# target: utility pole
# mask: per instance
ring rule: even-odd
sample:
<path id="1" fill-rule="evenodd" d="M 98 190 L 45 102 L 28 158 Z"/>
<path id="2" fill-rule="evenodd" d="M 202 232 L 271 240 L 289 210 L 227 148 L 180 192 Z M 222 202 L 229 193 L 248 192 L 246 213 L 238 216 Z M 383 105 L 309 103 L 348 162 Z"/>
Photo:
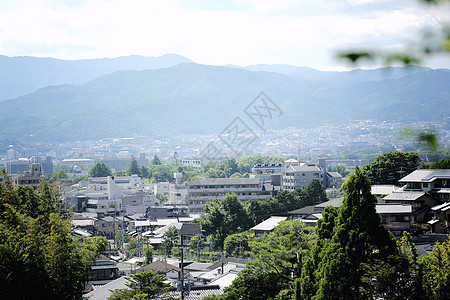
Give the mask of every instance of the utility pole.
<path id="1" fill-rule="evenodd" d="M 180 246 L 181 254 L 181 300 L 184 300 L 184 268 L 183 251 L 183 237 L 184 236 L 180 235 L 181 239 L 180 243 L 181 247 Z"/>

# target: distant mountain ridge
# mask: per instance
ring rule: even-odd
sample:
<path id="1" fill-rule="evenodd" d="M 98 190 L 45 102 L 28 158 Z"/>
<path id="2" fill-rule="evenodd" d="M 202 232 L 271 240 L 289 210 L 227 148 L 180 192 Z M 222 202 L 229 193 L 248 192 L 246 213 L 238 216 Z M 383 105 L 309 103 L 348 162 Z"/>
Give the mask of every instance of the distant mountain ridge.
<path id="1" fill-rule="evenodd" d="M 283 111 L 283 115 L 271 123 L 271 128 L 302 127 L 314 126 L 354 119 L 395 120 L 405 122 L 429 120 L 444 120 L 450 114 L 450 71 L 445 69 L 436 70 L 416 67 L 408 69 L 398 68 L 388 70 L 360 70 L 349 72 L 324 72 L 297 67 L 285 68 L 294 71 L 287 74 L 271 71 L 269 65 L 256 67 L 209 66 L 187 62 L 164 68 L 149 70 L 129 70 L 110 73 L 81 84 L 52 85 L 13 99 L 0 101 L 0 137 L 20 137 L 31 140 L 60 141 L 97 139 L 106 137 L 171 135 L 187 133 L 218 134 L 237 116 L 246 117 L 242 110 L 263 90 Z M 296 73 L 302 71 L 321 72 L 305 79 Z"/>
<path id="2" fill-rule="evenodd" d="M 82 84 L 101 76 L 107 74 L 117 71 L 128 70 L 133 70 L 156 69 L 169 67 L 177 65 L 181 63 L 188 63 L 192 61 L 180 55 L 174 54 L 167 54 L 159 57 L 127 56 L 112 58 L 91 59 L 77 60 L 64 60 L 52 58 L 42 58 L 25 56 L 17 57 L 11 57 L 0 55 L 0 101 L 3 100 L 13 98 L 30 93 L 49 85 L 72 84 Z"/>

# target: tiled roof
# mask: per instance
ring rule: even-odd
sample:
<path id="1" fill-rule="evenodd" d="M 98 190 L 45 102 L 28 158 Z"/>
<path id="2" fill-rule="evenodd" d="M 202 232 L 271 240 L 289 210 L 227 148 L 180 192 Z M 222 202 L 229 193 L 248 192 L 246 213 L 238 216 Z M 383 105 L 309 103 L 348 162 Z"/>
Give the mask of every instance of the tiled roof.
<path id="1" fill-rule="evenodd" d="M 383 198 L 384 200 L 393 201 L 397 200 L 402 201 L 413 201 L 417 200 L 427 194 L 424 192 L 395 192 L 388 195 Z"/>

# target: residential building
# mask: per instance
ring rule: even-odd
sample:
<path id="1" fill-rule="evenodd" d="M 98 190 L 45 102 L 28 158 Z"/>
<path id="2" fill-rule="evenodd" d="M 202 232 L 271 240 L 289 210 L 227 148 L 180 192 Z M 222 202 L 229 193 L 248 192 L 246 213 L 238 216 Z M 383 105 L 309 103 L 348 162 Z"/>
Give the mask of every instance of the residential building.
<path id="1" fill-rule="evenodd" d="M 188 186 L 189 212 L 194 213 L 199 213 L 203 212 L 203 207 L 208 201 L 219 198 L 220 199 L 224 197 L 227 193 L 233 193 L 237 195 L 238 199 L 243 200 L 249 200 L 253 199 L 257 200 L 261 200 L 269 198 L 273 195 L 273 191 L 269 191 L 265 190 L 264 185 L 259 179 L 255 178 L 209 178 L 201 180 L 194 181 L 186 183 Z"/>
<path id="2" fill-rule="evenodd" d="M 276 228 L 280 222 L 285 221 L 289 218 L 288 217 L 280 216 L 271 216 L 271 217 L 251 228 L 254 232 L 256 237 L 259 237 L 269 233 L 274 230 L 275 226 Z"/>
<path id="3" fill-rule="evenodd" d="M 252 174 L 256 175 L 261 174 L 268 174 L 281 173 L 281 172 L 283 169 L 283 165 L 281 164 L 256 164 L 252 169 Z"/>
<path id="4" fill-rule="evenodd" d="M 450 202 L 445 202 L 445 203 L 432 207 L 431 210 L 433 212 L 433 216 L 431 220 L 427 222 L 431 226 L 431 231 L 434 233 L 448 234 L 449 233 L 450 221 Z"/>
<path id="5" fill-rule="evenodd" d="M 182 165 L 184 166 L 201 167 L 202 167 L 202 159 L 197 157 L 192 156 L 189 158 L 182 159 Z"/>
<path id="6" fill-rule="evenodd" d="M 174 173 L 175 183 L 169 183 L 168 204 L 175 205 L 187 205 L 188 203 L 188 186 L 186 183 L 182 183 L 182 173 Z"/>
<path id="7" fill-rule="evenodd" d="M 45 179 L 42 173 L 42 168 L 41 164 L 37 163 L 31 163 L 33 164 L 29 164 L 29 171 L 21 173 L 20 173 L 16 176 L 13 177 L 13 184 L 16 186 L 23 185 L 27 186 L 31 186 L 33 189 L 37 189 L 41 181 L 45 180 Z"/>
<path id="8" fill-rule="evenodd" d="M 425 192 L 433 197 L 442 201 L 450 201 L 450 170 L 442 170 L 416 170 L 404 177 L 399 180 L 399 184 L 400 183 L 405 185 L 404 191 L 421 191 Z"/>
<path id="9" fill-rule="evenodd" d="M 282 190 L 294 190 L 299 188 L 302 189 L 306 188 L 313 180 L 318 180 L 325 187 L 325 171 L 319 167 L 315 165 L 305 165 L 307 164 L 295 165 L 290 164 L 281 172 L 282 180 Z"/>

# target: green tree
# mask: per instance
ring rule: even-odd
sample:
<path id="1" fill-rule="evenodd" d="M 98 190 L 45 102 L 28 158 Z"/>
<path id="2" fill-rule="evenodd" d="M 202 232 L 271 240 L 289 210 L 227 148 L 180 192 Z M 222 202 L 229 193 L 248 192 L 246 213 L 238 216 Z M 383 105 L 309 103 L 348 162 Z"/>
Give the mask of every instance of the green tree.
<path id="1" fill-rule="evenodd" d="M 273 270 L 277 275 L 272 279 L 278 281 L 283 289 L 292 289 L 295 278 L 301 277 L 303 265 L 310 255 L 311 248 L 315 239 L 315 235 L 312 228 L 307 226 L 302 222 L 298 220 L 280 222 L 274 231 L 261 237 L 253 239 L 250 243 L 251 252 L 250 256 L 255 259 L 247 264 L 263 269 L 268 272 Z"/>
<path id="2" fill-rule="evenodd" d="M 170 285 L 162 282 L 165 276 L 164 274 L 160 275 L 157 274 L 157 271 L 149 270 L 148 271 L 138 272 L 134 274 L 129 274 L 126 278 L 127 281 L 126 286 L 129 288 L 121 289 L 117 289 L 110 291 L 112 292 L 108 299 L 111 300 L 121 300 L 148 299 L 155 299 L 155 297 L 166 294 L 170 290 Z"/>
<path id="3" fill-rule="evenodd" d="M 145 261 L 144 264 L 149 264 L 153 262 L 153 258 L 154 250 L 152 245 L 146 245 L 145 249 L 144 250 Z"/>
<path id="4" fill-rule="evenodd" d="M 311 181 L 305 189 L 301 191 L 300 196 L 302 200 L 300 206 L 302 207 L 306 206 L 315 205 L 328 201 L 327 195 L 326 194 L 325 189 L 319 181 L 315 179 Z"/>
<path id="5" fill-rule="evenodd" d="M 375 212 L 376 197 L 371 194 L 370 180 L 356 167 L 355 172 L 348 178 L 346 186 L 346 196 L 336 218 L 332 239 L 324 246 L 323 251 L 319 256 L 323 259 L 317 264 L 322 273 L 319 277 L 319 287 L 316 295 L 317 299 L 329 299 L 331 294 L 333 299 L 359 299 L 363 298 L 361 291 L 363 284 L 364 266 L 373 259 L 385 260 L 388 256 L 397 254 L 395 241 L 383 227 L 380 222 L 380 216 Z"/>
<path id="6" fill-rule="evenodd" d="M 112 174 L 112 173 L 108 166 L 101 162 L 98 162 L 92 167 L 89 173 L 89 176 L 92 177 L 104 177 L 111 176 Z"/>
<path id="7" fill-rule="evenodd" d="M 316 294 L 320 283 L 319 279 L 322 278 L 322 271 L 318 268 L 323 258 L 322 255 L 325 251 L 324 250 L 330 243 L 333 236 L 333 233 L 338 213 L 337 209 L 332 206 L 327 206 L 322 213 L 322 218 L 318 220 L 316 230 L 317 238 L 311 250 L 311 256 L 308 258 L 303 267 L 301 279 L 301 294 L 304 299 L 310 299 Z"/>
<path id="8" fill-rule="evenodd" d="M 204 208 L 204 212 L 199 221 L 203 229 L 209 233 L 212 241 L 213 241 L 218 249 L 223 250 L 224 248 L 224 240 L 229 235 L 247 230 L 254 225 L 245 208 L 235 194 L 226 194 L 223 199 L 217 199 L 207 202 Z"/>
<path id="9" fill-rule="evenodd" d="M 327 169 L 327 172 L 335 172 L 339 173 L 342 177 L 345 177 L 350 174 L 350 171 L 345 168 L 347 167 L 344 166 L 338 165 L 334 167 L 329 166 Z"/>
<path id="10" fill-rule="evenodd" d="M 197 253 L 198 261 L 200 257 L 200 253 L 204 248 L 206 244 L 202 236 L 201 235 L 197 235 L 193 237 L 192 237 L 189 242 L 189 247 L 194 253 L 197 252 Z"/>
<path id="11" fill-rule="evenodd" d="M 162 163 L 161 161 L 155 153 L 153 160 L 152 158 L 151 166 L 152 165 L 161 165 Z"/>
<path id="12" fill-rule="evenodd" d="M 416 152 L 400 152 L 396 151 L 394 152 L 390 152 L 379 155 L 373 162 L 363 167 L 363 171 L 368 177 L 373 184 L 397 184 L 400 179 L 413 171 L 422 167 L 423 162 Z"/>
<path id="13" fill-rule="evenodd" d="M 430 169 L 450 169 L 450 159 L 442 159 L 434 163 L 430 166 Z"/>
<path id="14" fill-rule="evenodd" d="M 166 196 L 163 194 L 157 193 L 155 197 L 161 202 L 159 203 L 163 203 L 167 201 L 168 200 Z"/>
<path id="15" fill-rule="evenodd" d="M 422 282 L 423 288 L 426 293 L 427 299 L 432 299 L 441 300 L 448 299 L 450 294 L 450 242 L 445 242 L 444 244 L 436 243 L 431 254 L 427 257 L 422 258 L 419 265 L 421 272 L 423 272 Z"/>
<path id="16" fill-rule="evenodd" d="M 250 251 L 251 250 L 249 245 L 250 239 L 252 235 L 252 232 L 248 231 L 243 232 L 230 235 L 227 236 L 224 242 L 224 251 L 229 255 L 235 257 L 248 257 L 248 251 Z"/>
<path id="17" fill-rule="evenodd" d="M 4 182 L 0 184 L 0 299 L 35 299 L 37 295 L 45 295 L 46 299 L 81 299 L 83 289 L 92 263 L 108 244 L 104 238 L 96 237 L 79 239 L 72 236 L 72 230 L 70 214 L 56 189 L 44 181 L 40 185 L 37 191 L 25 186 L 13 187 L 8 177 L 3 172 Z"/>
<path id="18" fill-rule="evenodd" d="M 261 300 L 272 299 L 279 293 L 282 288 L 281 282 L 277 280 L 273 280 L 279 275 L 275 271 L 271 270 L 266 271 L 260 268 L 246 268 L 238 274 L 237 278 L 233 282 L 231 286 L 225 288 L 224 293 L 220 299 L 227 300 Z"/>
<path id="19" fill-rule="evenodd" d="M 170 226 L 166 232 L 165 232 L 163 240 L 162 249 L 164 249 L 169 254 L 172 252 L 173 248 L 178 246 L 179 236 L 179 231 L 177 230 L 175 226 Z"/>
<path id="20" fill-rule="evenodd" d="M 142 178 L 149 178 L 149 174 L 148 169 L 144 166 L 143 165 L 140 169 L 140 173 L 139 173 Z"/>
<path id="21" fill-rule="evenodd" d="M 128 167 L 127 172 L 128 176 L 136 175 L 140 175 L 141 174 L 141 170 L 138 165 L 137 161 L 134 156 L 131 159 L 129 169 Z"/>

